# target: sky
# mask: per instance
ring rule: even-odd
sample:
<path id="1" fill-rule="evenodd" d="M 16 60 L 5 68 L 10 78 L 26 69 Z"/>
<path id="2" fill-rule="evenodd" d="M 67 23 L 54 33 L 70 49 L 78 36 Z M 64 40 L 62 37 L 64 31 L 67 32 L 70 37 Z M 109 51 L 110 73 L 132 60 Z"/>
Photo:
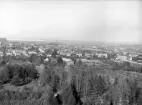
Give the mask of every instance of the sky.
<path id="1" fill-rule="evenodd" d="M 142 30 L 141 24 L 142 4 L 139 0 L 129 1 L 102 1 L 104 0 L 98 1 L 71 1 L 44 1 L 27 1 L 29 0 L 24 1 L 20 0 L 21 1 L 0 1 L 0 37 L 5 37 L 9 39 L 35 39 L 48 40 L 52 39 L 59 40 L 74 40 L 97 41 L 107 42 L 124 43 L 142 43 L 142 33 L 141 28 Z"/>

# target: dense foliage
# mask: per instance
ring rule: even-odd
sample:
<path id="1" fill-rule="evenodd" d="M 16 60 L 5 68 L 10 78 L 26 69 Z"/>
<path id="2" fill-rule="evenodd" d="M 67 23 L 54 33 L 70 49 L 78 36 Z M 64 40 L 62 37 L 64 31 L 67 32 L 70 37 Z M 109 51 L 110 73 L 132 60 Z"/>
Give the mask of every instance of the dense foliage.
<path id="1" fill-rule="evenodd" d="M 124 64 L 124 66 L 122 66 L 123 64 L 116 66 L 118 68 L 112 68 L 112 70 L 105 68 L 105 66 L 89 66 L 85 65 L 80 61 L 75 64 L 77 65 L 71 66 L 61 66 L 63 63 L 61 56 L 56 58 L 58 64 L 53 66 L 53 65 L 49 63 L 48 65 L 43 66 L 44 68 L 43 73 L 39 74 L 38 73 L 33 64 L 9 64 L 5 65 L 5 66 L 1 72 L 0 75 L 1 84 L 11 83 L 11 84 L 17 86 L 14 88 L 18 88 L 20 84 L 22 89 L 23 90 L 11 91 L 13 90 L 2 89 L 0 92 L 0 104 L 5 105 L 41 105 L 116 105 L 119 103 L 125 105 L 141 105 L 142 101 L 142 90 L 139 85 L 141 81 L 139 77 L 130 76 L 130 74 L 125 75 L 123 74 L 118 70 L 123 69 L 126 67 L 126 65 L 130 68 L 128 64 Z M 115 64 L 110 66 L 116 67 L 115 66 L 116 62 L 112 64 Z M 41 77 L 39 78 L 38 79 L 38 74 Z M 106 63 L 110 63 L 112 62 L 108 62 Z M 125 71 L 128 71 L 128 67 L 127 70 Z M 32 82 L 35 81 L 34 83 Z"/>
<path id="2" fill-rule="evenodd" d="M 0 75 L 0 79 L 2 84 L 6 83 L 10 83 L 9 82 L 14 85 L 21 85 L 26 84 L 30 82 L 34 79 L 38 78 L 38 74 L 36 70 L 35 69 L 34 65 L 30 64 L 21 65 L 15 64 L 7 64 L 9 65 L 5 65 L 5 66 L 1 72 Z"/>

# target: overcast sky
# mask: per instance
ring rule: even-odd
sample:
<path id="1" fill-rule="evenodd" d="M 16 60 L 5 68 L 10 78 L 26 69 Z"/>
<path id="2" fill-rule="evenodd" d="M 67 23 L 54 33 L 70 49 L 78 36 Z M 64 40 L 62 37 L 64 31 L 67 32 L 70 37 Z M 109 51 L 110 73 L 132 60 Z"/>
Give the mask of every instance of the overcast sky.
<path id="1" fill-rule="evenodd" d="M 140 1 L 114 1 L 110 0 L 110 1 L 83 1 L 79 1 L 73 2 L 69 1 L 65 2 L 57 1 L 59 2 L 43 1 L 30 1 L 8 2 L 0 1 L 0 37 L 19 39 L 24 38 L 28 39 L 32 38 L 37 39 L 42 39 L 47 40 L 45 39 L 68 40 L 77 40 L 98 41 L 113 42 L 137 43 L 142 41 L 141 19 L 142 10 Z"/>

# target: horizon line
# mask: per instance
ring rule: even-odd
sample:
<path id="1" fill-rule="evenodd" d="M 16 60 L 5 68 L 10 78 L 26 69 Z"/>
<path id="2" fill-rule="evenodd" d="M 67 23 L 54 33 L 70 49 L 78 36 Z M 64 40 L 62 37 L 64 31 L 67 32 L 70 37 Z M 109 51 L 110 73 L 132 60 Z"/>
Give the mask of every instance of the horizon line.
<path id="1" fill-rule="evenodd" d="M 51 41 L 57 41 L 55 42 L 62 41 L 76 41 L 85 42 L 90 43 L 88 42 L 93 43 L 98 43 L 96 42 L 100 43 L 113 44 L 118 44 L 131 45 L 131 44 L 134 45 L 139 45 L 142 43 L 127 43 L 121 42 L 123 43 L 115 42 L 101 41 L 94 41 L 90 40 L 92 41 L 86 40 L 74 40 L 62 39 L 64 40 L 58 39 L 45 39 L 47 40 L 39 39 L 29 39 L 31 38 L 27 39 L 18 39 L 20 38 L 17 39 L 13 38 L 15 39 L 10 38 L 6 38 L 7 40 L 12 41 L 12 40 L 15 41 L 45 41 L 45 42 L 50 40 Z"/>

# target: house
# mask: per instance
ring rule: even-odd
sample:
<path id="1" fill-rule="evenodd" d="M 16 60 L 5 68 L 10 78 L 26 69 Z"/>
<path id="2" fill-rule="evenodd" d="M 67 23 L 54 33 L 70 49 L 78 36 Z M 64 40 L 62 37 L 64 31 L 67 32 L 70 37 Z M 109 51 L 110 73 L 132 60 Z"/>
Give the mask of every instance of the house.
<path id="1" fill-rule="evenodd" d="M 24 50 L 28 50 L 28 48 L 27 47 L 23 47 Z"/>
<path id="2" fill-rule="evenodd" d="M 99 58 L 108 58 L 108 54 L 106 53 L 96 53 L 96 56 Z"/>
<path id="3" fill-rule="evenodd" d="M 37 71 L 40 75 L 44 73 L 45 67 L 43 64 L 38 65 L 40 66 L 36 66 L 36 69 Z"/>
<path id="4" fill-rule="evenodd" d="M 37 49 L 42 53 L 45 53 L 45 51 L 41 48 Z"/>
<path id="5" fill-rule="evenodd" d="M 97 49 L 97 47 L 96 46 L 92 46 L 93 49 Z"/>
<path id="6" fill-rule="evenodd" d="M 82 57 L 82 54 L 80 53 L 75 54 L 80 57 Z"/>
<path id="7" fill-rule="evenodd" d="M 132 60 L 132 58 L 133 57 L 129 56 L 128 55 L 127 60 Z"/>
<path id="8" fill-rule="evenodd" d="M 62 51 L 58 52 L 61 54 L 59 55 L 66 55 L 66 53 Z"/>
<path id="9" fill-rule="evenodd" d="M 14 46 L 11 42 L 9 45 L 9 48 L 15 47 Z"/>
<path id="10" fill-rule="evenodd" d="M 71 53 L 66 53 L 66 56 L 70 57 L 71 55 Z"/>
<path id="11" fill-rule="evenodd" d="M 47 58 L 45 59 L 43 60 L 47 62 L 49 61 L 49 58 Z"/>
<path id="12" fill-rule="evenodd" d="M 115 60 L 118 61 L 126 61 L 127 59 L 127 57 L 126 56 L 118 55 Z"/>
<path id="13" fill-rule="evenodd" d="M 28 52 L 27 51 L 23 51 L 22 53 L 23 55 L 28 57 Z"/>
<path id="14" fill-rule="evenodd" d="M 28 53 L 29 55 L 36 54 L 38 53 L 34 51 L 28 51 Z"/>
<path id="15" fill-rule="evenodd" d="M 87 53 L 85 53 L 86 58 L 87 57 L 91 57 L 91 54 Z"/>
<path id="16" fill-rule="evenodd" d="M 139 63 L 134 61 L 126 60 L 125 62 L 131 63 L 130 64 L 130 66 L 133 67 L 140 69 L 142 68 L 142 63 Z"/>
<path id="17" fill-rule="evenodd" d="M 21 51 L 19 50 L 12 50 L 12 52 L 16 57 L 17 55 L 20 56 L 21 55 Z"/>
<path id="18" fill-rule="evenodd" d="M 47 59 L 44 59 L 44 64 L 48 64 L 49 62 L 49 58 L 45 58 Z"/>
<path id="19" fill-rule="evenodd" d="M 3 52 L 0 52 L 0 56 L 2 57 L 3 56 Z"/>
<path id="20" fill-rule="evenodd" d="M 15 50 L 11 50 L 12 53 L 16 56 L 17 55 L 21 55 L 28 56 L 28 54 L 25 50 L 17 49 Z"/>
<path id="21" fill-rule="evenodd" d="M 68 65 L 74 65 L 74 61 L 70 59 L 66 58 L 62 58 L 63 61 Z"/>
<path id="22" fill-rule="evenodd" d="M 10 56 L 14 55 L 10 52 L 6 52 L 6 55 L 12 55 Z"/>
<path id="23" fill-rule="evenodd" d="M 82 62 L 85 63 L 89 62 L 89 60 L 85 59 L 81 59 Z"/>
<path id="24" fill-rule="evenodd" d="M 45 55 L 48 57 L 49 57 L 53 56 L 50 54 Z"/>

